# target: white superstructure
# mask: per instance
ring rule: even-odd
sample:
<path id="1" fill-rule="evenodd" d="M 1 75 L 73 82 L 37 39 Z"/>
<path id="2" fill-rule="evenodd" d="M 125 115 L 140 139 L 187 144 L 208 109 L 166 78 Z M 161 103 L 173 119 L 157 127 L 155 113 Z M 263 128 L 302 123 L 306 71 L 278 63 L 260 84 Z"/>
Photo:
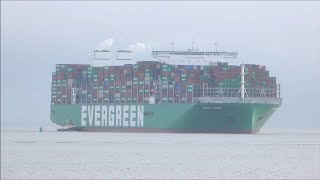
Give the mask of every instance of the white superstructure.
<path id="1" fill-rule="evenodd" d="M 200 51 L 191 49 L 186 51 L 152 51 L 150 58 L 146 57 L 141 59 L 134 59 L 133 56 L 132 51 L 124 50 L 120 50 L 112 53 L 112 52 L 105 50 L 99 51 L 95 49 L 94 54 L 93 66 L 122 66 L 126 64 L 136 64 L 137 61 L 156 61 L 168 64 L 175 65 L 217 65 L 217 62 L 237 62 L 238 56 L 237 58 L 238 52 L 214 51 Z"/>
<path id="2" fill-rule="evenodd" d="M 237 58 L 237 52 L 224 52 L 226 51 L 218 52 L 219 51 L 214 52 L 188 50 L 186 51 L 152 51 L 152 55 L 155 60 L 157 61 L 161 61 L 161 62 L 173 65 L 210 65 L 215 64 L 218 62 L 231 61 L 235 61 Z"/>

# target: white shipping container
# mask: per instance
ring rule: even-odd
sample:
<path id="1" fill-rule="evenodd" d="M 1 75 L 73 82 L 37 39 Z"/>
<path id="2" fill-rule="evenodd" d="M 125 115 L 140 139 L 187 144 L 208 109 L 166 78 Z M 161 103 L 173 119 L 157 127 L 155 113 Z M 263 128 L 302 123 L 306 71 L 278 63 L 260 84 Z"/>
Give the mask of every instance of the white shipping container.
<path id="1" fill-rule="evenodd" d="M 71 84 L 76 81 L 75 80 L 75 79 L 69 79 L 67 80 L 68 84 L 72 83 Z"/>
<path id="2" fill-rule="evenodd" d="M 162 85 L 162 89 L 167 89 L 168 87 L 168 85 L 164 84 Z"/>
<path id="3" fill-rule="evenodd" d="M 209 62 L 209 66 L 218 66 L 218 63 L 216 62 Z"/>

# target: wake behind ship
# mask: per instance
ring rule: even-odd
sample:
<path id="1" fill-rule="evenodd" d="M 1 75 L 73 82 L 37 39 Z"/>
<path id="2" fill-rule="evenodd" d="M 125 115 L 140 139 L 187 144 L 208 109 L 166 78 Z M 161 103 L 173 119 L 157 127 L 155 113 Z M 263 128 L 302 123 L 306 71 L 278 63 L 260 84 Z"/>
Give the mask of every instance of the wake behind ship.
<path id="1" fill-rule="evenodd" d="M 122 50 L 113 53 L 106 50 L 94 51 L 94 60 L 93 65 L 74 64 L 56 64 L 56 71 L 52 73 L 51 94 L 51 121 L 63 127 L 61 130 L 94 131 L 137 132 L 177 132 L 200 133 L 257 133 L 276 110 L 281 106 L 280 85 L 276 85 L 276 77 L 270 77 L 266 66 L 250 64 L 231 65 L 227 62 L 237 60 L 237 52 L 201 51 L 192 49 L 185 51 L 152 51 L 150 58 L 136 61 L 132 57 L 132 51 Z"/>

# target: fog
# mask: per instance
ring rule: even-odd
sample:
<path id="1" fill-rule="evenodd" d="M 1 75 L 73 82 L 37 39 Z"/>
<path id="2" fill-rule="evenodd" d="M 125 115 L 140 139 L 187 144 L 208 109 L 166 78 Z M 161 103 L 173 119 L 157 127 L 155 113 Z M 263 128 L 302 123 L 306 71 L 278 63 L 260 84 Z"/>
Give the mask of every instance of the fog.
<path id="1" fill-rule="evenodd" d="M 266 65 L 271 75 L 277 77 L 278 82 L 281 86 L 282 106 L 269 120 L 264 127 L 274 129 L 320 129 L 320 121 L 318 114 L 320 96 L 320 2 L 167 2 L 51 2 L 1 2 L 1 128 L 34 128 L 52 126 L 50 119 L 50 92 L 51 72 L 55 70 L 55 64 L 91 64 L 92 50 L 104 46 L 111 46 L 116 49 L 144 49 L 145 52 L 153 48 L 160 49 L 171 49 L 173 41 L 175 50 L 183 50 L 192 47 L 192 41 L 196 42 L 202 50 L 211 50 L 215 48 L 214 43 L 218 43 L 221 50 L 239 51 L 239 61 L 247 63 Z M 143 50 L 139 53 L 143 57 Z"/>

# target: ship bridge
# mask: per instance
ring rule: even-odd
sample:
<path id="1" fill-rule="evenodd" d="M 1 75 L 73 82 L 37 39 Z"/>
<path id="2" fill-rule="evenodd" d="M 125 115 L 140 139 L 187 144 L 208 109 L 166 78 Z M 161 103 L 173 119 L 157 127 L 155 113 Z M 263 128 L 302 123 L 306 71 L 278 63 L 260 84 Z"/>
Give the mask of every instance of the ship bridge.
<path id="1" fill-rule="evenodd" d="M 218 51 L 201 51 L 190 49 L 189 50 L 183 51 L 152 51 L 152 57 L 156 60 L 154 61 L 159 61 L 167 64 L 176 65 L 213 65 L 217 63 L 218 62 L 230 62 L 235 61 L 238 59 L 237 54 L 238 56 L 238 52 Z"/>

